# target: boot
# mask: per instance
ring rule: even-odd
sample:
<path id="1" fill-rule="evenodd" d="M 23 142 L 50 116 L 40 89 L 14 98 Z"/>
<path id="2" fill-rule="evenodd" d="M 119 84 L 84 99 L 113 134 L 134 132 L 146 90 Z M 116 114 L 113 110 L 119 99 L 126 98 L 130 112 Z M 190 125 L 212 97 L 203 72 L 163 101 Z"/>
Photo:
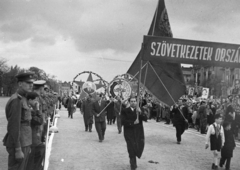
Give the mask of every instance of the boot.
<path id="1" fill-rule="evenodd" d="M 85 125 L 85 130 L 87 133 L 88 129 L 88 125 Z"/>

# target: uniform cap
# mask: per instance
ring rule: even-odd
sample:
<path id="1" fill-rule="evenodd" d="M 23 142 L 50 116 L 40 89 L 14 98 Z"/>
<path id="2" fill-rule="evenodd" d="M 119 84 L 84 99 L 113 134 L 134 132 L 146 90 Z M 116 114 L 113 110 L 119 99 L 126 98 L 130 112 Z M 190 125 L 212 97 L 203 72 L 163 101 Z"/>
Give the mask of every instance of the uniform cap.
<path id="1" fill-rule="evenodd" d="M 43 86 L 47 83 L 46 82 L 45 80 L 38 80 L 33 82 L 34 86 Z"/>
<path id="2" fill-rule="evenodd" d="M 34 78 L 33 77 L 34 73 L 28 72 L 26 73 L 20 73 L 17 75 L 16 76 L 18 82 L 21 81 L 33 83 L 34 82 Z"/>

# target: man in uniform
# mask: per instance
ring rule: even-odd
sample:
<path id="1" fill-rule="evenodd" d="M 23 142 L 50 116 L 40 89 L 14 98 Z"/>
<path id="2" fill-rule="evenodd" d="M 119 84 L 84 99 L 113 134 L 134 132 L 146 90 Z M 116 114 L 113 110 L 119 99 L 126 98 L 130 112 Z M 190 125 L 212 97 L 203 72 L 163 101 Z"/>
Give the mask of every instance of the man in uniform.
<path id="1" fill-rule="evenodd" d="M 47 130 L 47 126 L 49 114 L 49 110 L 48 106 L 49 108 L 48 104 L 49 106 L 49 101 L 47 97 L 48 89 L 48 87 L 45 83 L 44 87 L 44 91 L 43 89 L 41 96 L 42 102 L 42 112 L 44 120 L 43 128 L 42 137 L 42 141 L 45 142 L 46 138 Z"/>
<path id="2" fill-rule="evenodd" d="M 25 170 L 31 150 L 32 138 L 32 131 L 30 126 L 31 118 L 32 120 L 31 114 L 31 110 L 27 103 L 26 96 L 27 92 L 31 92 L 33 85 L 33 73 L 21 73 L 16 76 L 18 84 L 18 89 L 16 93 L 12 95 L 7 104 L 5 109 L 6 117 L 8 122 L 7 127 L 7 133 L 3 139 L 3 143 L 8 153 L 8 170 Z"/>
<path id="3" fill-rule="evenodd" d="M 46 82 L 45 80 L 38 80 L 33 83 L 33 90 L 38 96 L 38 98 L 36 100 L 38 104 L 38 107 L 33 106 L 32 109 L 32 119 L 31 123 L 32 131 L 32 140 L 31 152 L 28 164 L 28 166 L 27 170 L 35 170 L 43 168 L 42 163 L 44 158 L 45 152 L 45 144 L 43 143 L 44 138 L 41 136 L 45 135 L 43 133 L 43 129 L 45 121 L 45 118 L 42 112 L 43 108 L 43 99 L 41 98 L 41 94 L 42 94 L 44 90 L 44 86 Z"/>

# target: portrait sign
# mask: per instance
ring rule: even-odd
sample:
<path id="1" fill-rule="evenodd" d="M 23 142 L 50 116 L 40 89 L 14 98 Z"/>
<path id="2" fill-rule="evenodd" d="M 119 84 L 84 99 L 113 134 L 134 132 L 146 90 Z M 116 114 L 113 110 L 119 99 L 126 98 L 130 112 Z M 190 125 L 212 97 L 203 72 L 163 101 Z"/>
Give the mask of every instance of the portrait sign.
<path id="1" fill-rule="evenodd" d="M 201 98 L 207 99 L 209 95 L 209 88 L 202 88 L 202 94 Z"/>
<path id="2" fill-rule="evenodd" d="M 89 95 L 90 94 L 92 94 L 96 92 L 96 85 L 92 82 L 88 81 L 84 83 L 82 87 L 82 91 L 85 93 Z"/>

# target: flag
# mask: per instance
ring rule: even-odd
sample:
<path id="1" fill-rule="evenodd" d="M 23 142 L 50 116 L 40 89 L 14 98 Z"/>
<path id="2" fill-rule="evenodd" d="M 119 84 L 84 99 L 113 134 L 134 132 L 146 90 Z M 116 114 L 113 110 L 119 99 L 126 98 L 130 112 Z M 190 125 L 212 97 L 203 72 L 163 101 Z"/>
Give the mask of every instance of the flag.
<path id="1" fill-rule="evenodd" d="M 141 83 L 145 84 L 146 89 L 153 95 L 158 99 L 168 105 L 172 105 L 176 101 L 186 92 L 186 88 L 182 72 L 180 63 L 169 63 L 162 61 L 143 61 L 142 76 Z M 165 5 L 164 0 L 159 0 L 158 5 L 156 10 L 149 30 L 148 35 L 157 36 L 173 37 L 168 17 L 167 11 Z M 132 64 L 127 72 L 138 79 L 138 73 L 140 68 L 141 60 L 140 51 L 136 58 Z"/>

